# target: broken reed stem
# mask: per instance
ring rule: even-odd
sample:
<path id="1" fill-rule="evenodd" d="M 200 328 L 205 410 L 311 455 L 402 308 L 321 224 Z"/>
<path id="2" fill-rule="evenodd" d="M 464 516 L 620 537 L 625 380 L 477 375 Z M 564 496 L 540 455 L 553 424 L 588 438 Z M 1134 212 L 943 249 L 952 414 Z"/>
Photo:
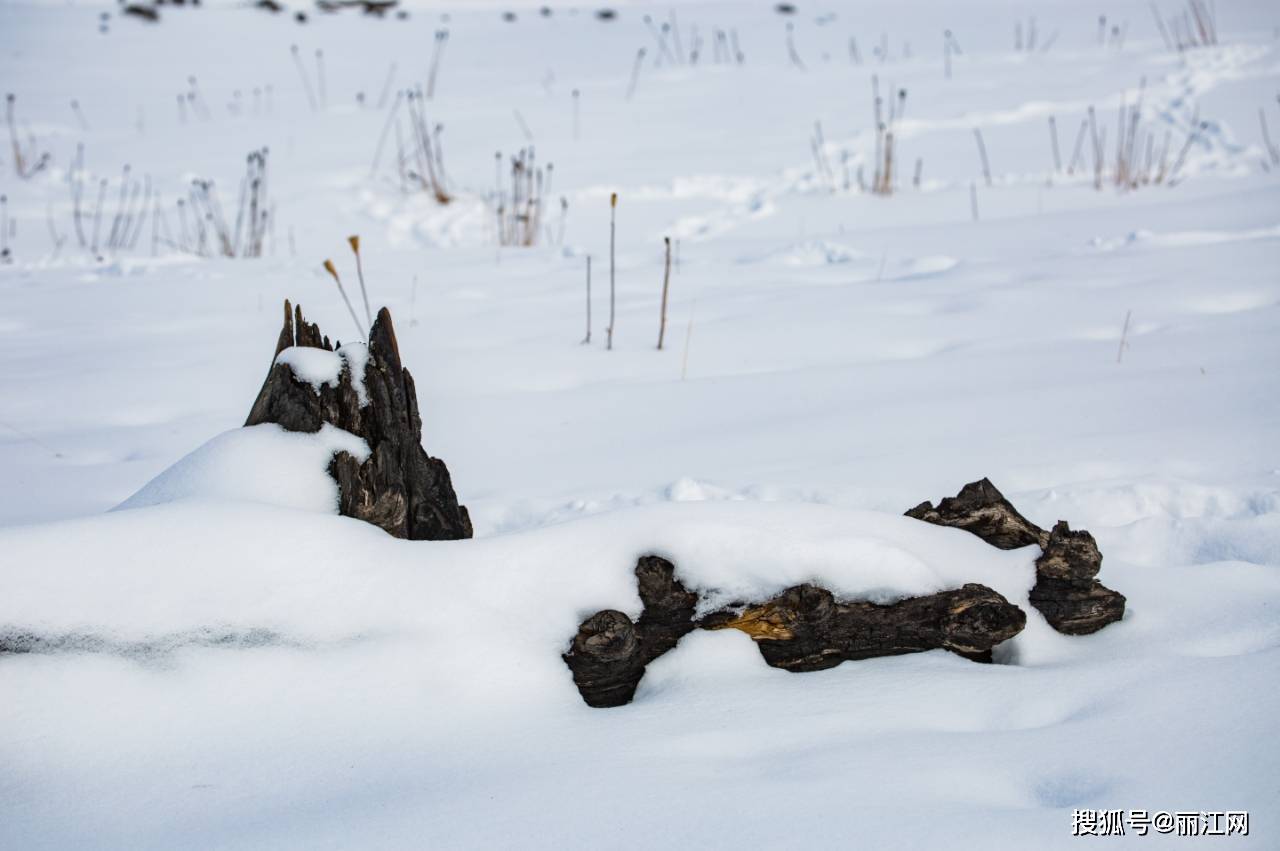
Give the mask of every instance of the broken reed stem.
<path id="1" fill-rule="evenodd" d="M 71 99 L 70 104 L 71 108 L 76 118 L 82 132 L 87 132 L 90 130 L 89 125 L 82 111 L 79 103 L 77 99 Z"/>
<path id="2" fill-rule="evenodd" d="M 388 73 L 386 78 L 378 100 L 375 107 L 380 110 L 384 108 L 391 91 L 398 67 L 396 62 L 392 61 L 388 69 Z M 397 98 L 401 94 L 397 91 Z"/>
<path id="3" fill-rule="evenodd" d="M 16 118 L 16 96 L 9 92 L 6 96 L 6 121 L 10 134 L 13 156 L 14 172 L 19 178 L 27 179 L 45 168 L 50 163 L 50 154 L 46 152 L 41 154 L 37 157 L 37 150 L 34 135 L 30 135 L 28 151 L 24 151 L 20 141 Z"/>
<path id="4" fill-rule="evenodd" d="M 1175 52 L 1175 47 L 1173 42 L 1166 27 L 1163 19 L 1155 3 L 1151 1 L 1150 9 L 1165 46 L 1171 52 Z"/>
<path id="5" fill-rule="evenodd" d="M 696 298 L 691 306 L 682 355 L 681 376 L 682 381 L 686 380 L 688 361 L 694 317 L 696 309 Z"/>
<path id="6" fill-rule="evenodd" d="M 193 111 L 203 120 L 208 121 L 212 119 L 212 113 L 199 87 L 197 78 L 193 75 L 188 77 L 188 81 L 190 88 L 188 96 Z"/>
<path id="7" fill-rule="evenodd" d="M 449 37 L 449 31 L 445 29 L 435 31 L 434 48 L 429 70 L 426 93 L 428 100 L 433 98 L 441 57 Z"/>
<path id="8" fill-rule="evenodd" d="M 534 136 L 529 126 L 518 108 L 514 108 L 513 113 L 514 117 L 522 132 L 527 142 L 531 144 L 534 142 Z"/>
<path id="9" fill-rule="evenodd" d="M 1096 113 L 1094 107 L 1090 105 L 1087 111 L 1087 121 L 1092 145 L 1095 175 L 1095 188 L 1101 189 L 1101 171 L 1102 147 L 1096 121 Z"/>
<path id="10" fill-rule="evenodd" d="M 320 105 L 322 109 L 327 109 L 327 84 L 324 59 L 324 54 L 322 49 L 315 49 L 315 55 Z"/>
<path id="11" fill-rule="evenodd" d="M 672 35 L 674 51 L 677 58 L 682 64 L 684 60 L 684 53 L 680 36 L 680 31 L 677 19 L 676 10 L 673 8 L 670 12 L 670 27 Z"/>
<path id="12" fill-rule="evenodd" d="M 1180 152 L 1168 174 L 1167 181 L 1170 185 L 1174 183 L 1197 137 L 1201 127 L 1198 116 L 1199 108 L 1197 107 L 1193 116 L 1192 125 L 1185 142 Z"/>
<path id="13" fill-rule="evenodd" d="M 627 101 L 631 100 L 636 90 L 638 78 L 642 63 L 646 54 L 645 48 L 641 47 L 637 52 L 625 98 Z"/>
<path id="14" fill-rule="evenodd" d="M 348 242 L 355 256 L 359 283 L 368 326 L 372 327 L 373 321 L 366 287 L 362 269 L 362 260 L 360 250 L 360 241 L 358 235 L 353 235 L 348 238 Z"/>
<path id="15" fill-rule="evenodd" d="M 366 339 L 366 332 L 362 328 L 352 305 L 345 291 L 335 266 L 330 259 L 326 259 L 323 263 L 323 267 L 331 276 L 334 280 L 352 319 L 357 332 L 357 339 L 360 340 Z"/>
<path id="16" fill-rule="evenodd" d="M 669 237 L 664 237 L 665 251 L 664 273 L 660 315 L 660 327 L 657 348 L 660 352 L 663 348 L 667 315 L 668 294 L 671 268 L 671 241 Z"/>
<path id="17" fill-rule="evenodd" d="M 892 178 L 894 161 L 893 158 L 894 136 L 893 132 L 887 132 L 885 139 L 885 151 L 882 181 L 881 194 L 888 195 L 892 193 Z"/>
<path id="18" fill-rule="evenodd" d="M 796 67 L 803 71 L 807 69 L 799 55 L 794 42 L 794 26 L 790 21 L 786 25 L 786 43 L 790 61 Z"/>
<path id="19" fill-rule="evenodd" d="M 8 243 L 9 225 L 7 196 L 0 193 L 0 263 L 6 264 L 11 262 L 11 253 Z"/>
<path id="20" fill-rule="evenodd" d="M 584 339 L 580 342 L 584 345 L 590 344 L 591 337 L 591 255 L 586 255 L 586 333 Z"/>
<path id="21" fill-rule="evenodd" d="M 1055 172 L 1062 173 L 1062 163 L 1060 154 L 1058 134 L 1055 117 L 1051 115 L 1048 119 L 1051 143 Z"/>
<path id="22" fill-rule="evenodd" d="M 1098 158 L 1095 164 L 1095 188 L 1101 191 L 1102 185 L 1102 179 L 1104 171 L 1104 156 L 1102 152 L 1105 148 L 1107 128 L 1103 126 L 1100 131 L 1098 149 Z"/>
<path id="23" fill-rule="evenodd" d="M 300 51 L 297 44 L 290 45 L 290 51 L 295 65 L 300 75 L 311 111 L 317 111 L 317 102 L 315 94 L 312 87 L 311 82 L 300 56 Z"/>
<path id="24" fill-rule="evenodd" d="M 992 180 L 987 153 L 982 135 L 979 128 L 974 128 L 974 133 L 980 157 L 982 169 L 987 188 L 992 186 Z"/>
<path id="25" fill-rule="evenodd" d="M 434 137 L 436 142 L 433 148 L 433 133 L 429 127 L 425 111 L 424 95 L 420 90 L 406 92 L 406 103 L 409 116 L 409 123 L 415 146 L 406 156 L 417 159 L 418 171 L 408 173 L 423 189 L 432 193 L 438 203 L 443 205 L 452 202 L 452 197 L 446 188 L 446 177 L 444 173 L 442 155 L 439 149 L 439 134 L 443 125 L 436 125 Z"/>
<path id="26" fill-rule="evenodd" d="M 1076 166 L 1080 159 L 1083 149 L 1083 144 L 1089 125 L 1088 119 L 1083 119 L 1075 143 L 1072 157 L 1066 172 L 1068 176 L 1072 175 Z"/>
<path id="27" fill-rule="evenodd" d="M 664 28 L 661 33 L 650 15 L 647 14 L 643 16 L 643 21 L 655 40 L 659 51 L 655 56 L 654 66 L 659 67 L 663 61 L 664 57 L 668 57 L 673 64 L 675 64 L 675 56 L 671 54 L 666 42 L 666 33 L 669 32 L 669 25 L 664 24 Z"/>
<path id="28" fill-rule="evenodd" d="M 99 237 L 100 233 L 102 208 L 107 187 L 107 180 L 104 178 L 99 180 L 99 189 L 97 201 L 95 205 L 93 220 L 94 220 L 93 237 L 91 247 L 91 253 L 96 257 L 99 253 Z"/>
<path id="29" fill-rule="evenodd" d="M 126 163 L 123 167 L 116 205 L 116 212 L 112 217 L 112 221 L 107 240 L 107 248 L 113 248 L 116 244 L 123 218 L 124 208 L 129 189 L 130 166 Z"/>
<path id="30" fill-rule="evenodd" d="M 61 249 L 65 243 L 66 237 L 58 233 L 56 225 L 54 221 L 52 203 L 49 203 L 46 208 L 46 222 L 54 247 L 51 259 L 56 260 L 60 255 Z M 0 203 L 2 203 L 2 196 L 0 196 Z"/>
<path id="31" fill-rule="evenodd" d="M 1264 109 L 1260 107 L 1258 111 L 1262 136 L 1267 153 L 1272 164 L 1280 164 L 1280 154 L 1272 143 L 1269 132 Z"/>
<path id="32" fill-rule="evenodd" d="M 1117 354 L 1117 364 L 1121 363 L 1124 351 L 1127 347 L 1127 334 L 1130 326 L 1131 310 L 1127 311 L 1122 330 L 1122 335 L 1119 344 Z"/>
<path id="33" fill-rule="evenodd" d="M 80 248 L 84 250 L 87 246 L 87 241 L 83 227 L 81 205 L 84 187 L 84 143 L 78 143 L 76 157 L 72 167 L 71 178 L 71 188 L 73 207 L 73 224 Z"/>
<path id="34" fill-rule="evenodd" d="M 815 129 L 810 141 L 816 167 L 819 175 L 835 190 L 835 177 L 826 154 L 825 139 L 820 121 L 815 121 Z"/>
<path id="35" fill-rule="evenodd" d="M 607 350 L 612 350 L 615 319 L 615 257 L 617 192 L 611 194 L 610 205 L 610 317 L 607 332 Z"/>
<path id="36" fill-rule="evenodd" d="M 399 108 L 404 96 L 403 92 L 397 90 L 395 99 L 389 112 L 378 141 L 370 171 L 370 177 L 374 176 L 379 165 L 383 150 L 393 124 L 396 120 Z"/>
<path id="37" fill-rule="evenodd" d="M 1167 173 L 1168 157 L 1172 134 L 1172 130 L 1166 130 L 1163 145 L 1156 172 L 1153 182 L 1157 184 L 1162 183 Z"/>
<path id="38" fill-rule="evenodd" d="M 560 217 L 558 237 L 556 241 L 556 245 L 563 246 L 565 237 L 567 222 L 567 213 L 569 205 L 566 196 L 561 196 L 560 201 L 560 207 L 561 213 Z M 550 236 L 550 225 L 548 225 L 548 236 Z"/>

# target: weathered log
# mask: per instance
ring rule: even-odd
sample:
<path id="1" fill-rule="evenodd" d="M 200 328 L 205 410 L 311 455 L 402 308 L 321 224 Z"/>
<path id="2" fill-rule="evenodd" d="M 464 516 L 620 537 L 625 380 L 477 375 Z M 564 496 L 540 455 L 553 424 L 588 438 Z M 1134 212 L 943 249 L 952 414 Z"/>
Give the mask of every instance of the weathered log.
<path id="1" fill-rule="evenodd" d="M 1036 561 L 1037 582 L 1030 592 L 1030 601 L 1042 614 L 1054 629 L 1065 634 L 1090 634 L 1123 617 L 1126 603 L 1125 596 L 1104 586 L 1095 578 L 1101 566 L 1102 556 L 1092 535 L 1085 530 L 1071 531 L 1066 521 L 1059 521 L 1054 527 L 1042 554 Z"/>
<path id="2" fill-rule="evenodd" d="M 674 647 L 680 638 L 695 628 L 694 617 L 698 596 L 687 590 L 675 577 L 673 563 L 656 556 L 642 556 L 634 569 L 644 610 L 637 623 L 624 613 L 614 610 L 604 610 L 593 615 L 581 624 L 569 650 L 563 657 L 585 702 L 590 706 L 602 708 L 624 705 L 630 702 L 648 663 Z"/>
<path id="3" fill-rule="evenodd" d="M 936 508 L 927 501 L 907 511 L 905 515 L 938 525 L 960 528 L 970 532 L 988 543 L 1001 549 L 1015 549 L 1033 544 L 1044 546 L 1048 541 L 1049 534 L 1023 517 L 987 478 L 964 485 L 957 496 L 942 499 Z"/>
<path id="4" fill-rule="evenodd" d="M 828 590 L 809 584 L 793 587 L 765 603 L 745 605 L 694 620 L 698 598 L 676 578 L 674 564 L 662 558 L 641 557 L 635 571 L 644 608 L 638 622 L 616 609 L 597 612 L 582 623 L 563 658 L 584 701 L 592 707 L 616 707 L 630 702 L 649 663 L 674 647 L 682 636 L 696 628 L 711 629 L 737 628 L 753 637 L 768 665 L 797 672 L 824 670 L 846 661 L 944 648 L 976 661 L 990 661 L 993 646 L 1016 635 L 1025 625 L 1025 612 L 988 587 L 971 584 L 958 589 L 887 605 L 859 602 L 839 602 Z"/>
<path id="5" fill-rule="evenodd" d="M 371 522 L 397 537 L 419 540 L 446 540 L 472 537 L 472 529 L 467 509 L 459 504 L 445 462 L 429 456 L 421 446 L 421 424 L 414 383 L 409 371 L 402 366 L 390 314 L 384 307 L 378 314 L 370 333 L 362 378 L 363 400 L 357 387 L 361 382 L 351 375 L 351 360 L 345 357 L 337 384 L 324 383 L 318 389 L 296 378 L 290 365 L 275 360 L 246 420 L 246 426 L 273 422 L 290 431 L 316 432 L 325 422 L 365 439 L 371 453 L 363 463 L 344 451 L 335 454 L 328 471 L 339 484 L 339 509 L 342 514 Z M 292 346 L 334 350 L 327 337 L 286 300 L 283 327 L 278 339 L 275 356 Z"/>
<path id="6" fill-rule="evenodd" d="M 1085 530 L 1071 531 L 1066 521 L 1059 521 L 1049 533 L 1023 517 L 987 478 L 964 486 L 957 496 L 943 499 L 936 508 L 928 501 L 905 512 L 909 516 L 935 524 L 963 529 L 1002 549 L 1013 549 L 1037 543 L 1043 550 L 1036 562 L 1036 583 L 1030 593 L 1030 602 L 1046 619 L 1054 629 L 1065 634 L 1086 634 L 1094 632 L 1123 617 L 1126 601 L 1123 595 L 1105 587 L 1095 578 L 1101 567 L 1102 556 L 1092 535 Z"/>
<path id="7" fill-rule="evenodd" d="M 708 629 L 735 628 L 754 638 L 764 659 L 771 666 L 797 672 L 824 670 L 848 661 L 941 649 L 947 649 L 972 660 L 990 662 L 992 647 L 1018 634 L 1025 627 L 1026 613 L 993 590 L 978 584 L 967 584 L 961 588 L 884 605 L 867 602 L 839 602 L 829 590 L 809 584 L 792 587 L 764 604 L 749 605 L 739 613 L 724 612 L 706 617 L 698 625 Z"/>

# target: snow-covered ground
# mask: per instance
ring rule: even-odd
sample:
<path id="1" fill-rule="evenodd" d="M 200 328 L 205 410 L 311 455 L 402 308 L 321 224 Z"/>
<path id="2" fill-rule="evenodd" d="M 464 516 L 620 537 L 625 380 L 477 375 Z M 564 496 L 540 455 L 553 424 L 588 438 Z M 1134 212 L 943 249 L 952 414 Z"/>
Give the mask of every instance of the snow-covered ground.
<path id="1" fill-rule="evenodd" d="M 803 2 L 787 17 L 767 3 L 610 4 L 617 16 L 532 2 L 409 5 L 407 19 L 322 14 L 296 0 L 279 16 L 235 2 L 163 8 L 155 25 L 120 15 L 116 4 L 32 0 L 0 4 L 0 89 L 13 94 L 21 158 L 49 165 L 22 179 L 4 126 L 0 178 L 9 261 L 0 271 L 0 632 L 39 636 L 41 652 L 0 657 L 0 848 L 70 848 L 1077 847 L 1072 810 L 1250 811 L 1250 836 L 1216 840 L 1240 847 L 1280 847 L 1280 381 L 1280 186 L 1258 113 L 1280 141 L 1280 7 L 1218 0 L 1218 44 L 1170 51 L 1147 2 Z M 587 709 L 559 656 L 582 618 L 604 606 L 639 612 L 631 567 L 646 552 L 667 554 L 692 584 L 730 596 L 817 578 L 850 598 L 884 599 L 983 581 L 1028 610 L 1028 627 L 984 667 L 939 650 L 796 675 L 767 667 L 744 634 L 695 632 L 650 667 L 631 706 Z M 351 436 L 239 429 L 267 370 L 284 297 L 340 339 L 357 332 L 322 262 L 330 257 L 352 291 L 351 234 L 359 234 L 370 299 L 393 310 L 402 357 L 418 383 L 426 450 L 446 461 L 477 529 L 473 542 L 404 542 L 336 513 L 326 459 Z M 899 516 L 988 475 L 1032 521 L 1091 529 L 1105 557 L 1101 580 L 1129 597 L 1125 620 L 1089 637 L 1058 636 L 1026 602 L 1035 552 L 994 550 L 973 537 Z M 248 153 L 268 147 L 270 215 L 260 259 L 208 257 L 183 249 L 177 199 L 206 177 L 233 214 Z M 394 131 L 376 154 L 398 90 L 427 83 L 439 29 L 449 30 L 425 114 L 440 133 L 451 204 L 400 187 Z M 531 142 L 554 171 L 538 246 L 496 246 L 495 151 L 510 156 Z M 110 248 L 124 165 L 158 194 L 168 231 L 136 219 L 134 246 Z M 872 77 L 894 109 L 896 191 L 884 198 L 859 189 L 875 172 Z M 1123 191 L 1112 180 L 1120 110 L 1141 102 L 1134 160 L 1169 178 Z M 616 334 L 606 351 L 610 193 L 617 192 Z M 1096 190 L 1091 137 L 1069 176 L 1077 135 L 1091 105 L 1108 164 Z M 657 350 L 665 236 L 674 244 L 665 349 Z M 651 32 L 673 16 L 685 61 L 673 64 Z M 586 257 L 593 269 L 591 343 L 584 346 Z M 85 243 L 76 234 L 73 195 L 79 185 Z M 944 70 L 944 29 L 961 47 Z M 985 178 L 974 130 L 981 130 L 992 172 Z M 1163 21 L 1187 7 L 1159 0 Z"/>

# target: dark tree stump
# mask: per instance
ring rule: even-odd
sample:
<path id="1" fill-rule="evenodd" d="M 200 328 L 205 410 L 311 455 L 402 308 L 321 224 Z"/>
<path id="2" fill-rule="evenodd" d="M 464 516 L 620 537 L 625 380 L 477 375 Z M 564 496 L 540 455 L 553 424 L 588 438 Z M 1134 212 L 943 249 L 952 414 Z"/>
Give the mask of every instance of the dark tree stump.
<path id="1" fill-rule="evenodd" d="M 719 613 L 706 617 L 699 625 L 708 629 L 735 628 L 753 637 L 768 665 L 796 672 L 819 671 L 850 661 L 946 648 L 972 660 L 990 662 L 992 647 L 1018 634 L 1025 627 L 1026 613 L 993 590 L 978 584 L 968 584 L 959 589 L 882 605 L 866 602 L 838 602 L 829 590 L 807 584 L 790 588 L 766 603 L 750 605 L 740 613 Z"/>
<path id="2" fill-rule="evenodd" d="M 604 610 L 583 621 L 563 658 L 585 703 L 593 707 L 616 707 L 630 703 L 648 664 L 675 646 L 681 637 L 696 628 L 713 629 L 736 628 L 753 637 L 768 665 L 798 672 L 824 670 L 846 661 L 944 648 L 976 661 L 990 662 L 993 646 L 1016 635 L 1025 626 L 1026 613 L 989 588 L 971 583 L 959 589 L 885 605 L 838 602 L 829 591 L 813 585 L 794 586 L 768 602 L 711 614 L 699 621 L 694 620 L 698 597 L 676 579 L 674 565 L 664 559 L 645 555 L 635 567 L 643 609 L 638 622 L 617 610 Z"/>
<path id="3" fill-rule="evenodd" d="M 318 389 L 296 378 L 289 364 L 274 362 L 244 425 L 275 423 L 290 431 L 317 432 L 325 422 L 363 438 L 372 452 L 363 463 L 344 451 L 336 453 L 328 470 L 339 485 L 341 514 L 374 523 L 396 537 L 418 540 L 444 540 L 470 538 L 473 532 L 466 507 L 459 505 L 445 462 L 427 455 L 421 444 L 421 423 L 413 378 L 401 362 L 390 313 L 384 308 L 379 312 L 370 333 L 363 379 L 366 400 L 363 405 L 346 360 L 336 385 L 324 384 Z M 318 348 L 330 351 L 334 348 L 316 325 L 304 321 L 300 310 L 285 302 L 284 324 L 277 342 L 275 356 L 291 346 Z"/>
<path id="4" fill-rule="evenodd" d="M 602 610 L 584 621 L 563 657 L 585 702 L 594 707 L 603 708 L 625 705 L 630 702 L 648 663 L 673 648 L 681 637 L 695 628 L 694 617 L 698 596 L 688 590 L 675 578 L 673 563 L 656 556 L 644 556 L 639 559 L 635 570 L 640 596 L 644 607 L 638 623 L 634 623 L 626 614 L 615 610 Z"/>
<path id="5" fill-rule="evenodd" d="M 928 501 L 905 512 L 908 516 L 938 525 L 961 528 L 1002 549 L 1013 549 L 1034 544 L 1042 547 L 1042 554 L 1036 561 L 1036 583 L 1030 593 L 1030 602 L 1058 632 L 1075 635 L 1092 633 L 1123 617 L 1126 601 L 1123 595 L 1105 587 L 1095 578 L 1101 567 L 1102 556 L 1092 535 L 1084 530 L 1072 532 L 1065 521 L 1058 521 L 1051 533 L 1043 530 L 1020 515 L 989 480 L 985 478 L 964 486 L 957 496 L 943 499 L 936 508 Z"/>

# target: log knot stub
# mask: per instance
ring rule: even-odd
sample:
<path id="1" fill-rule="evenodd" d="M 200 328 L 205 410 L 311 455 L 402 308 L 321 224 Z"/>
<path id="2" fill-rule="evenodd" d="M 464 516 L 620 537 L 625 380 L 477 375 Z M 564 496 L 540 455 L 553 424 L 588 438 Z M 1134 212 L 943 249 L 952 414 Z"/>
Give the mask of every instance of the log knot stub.
<path id="1" fill-rule="evenodd" d="M 1085 530 L 1072 531 L 1065 521 L 1058 521 L 1050 532 L 1044 530 L 1024 518 L 987 478 L 963 486 L 957 496 L 943 499 L 936 508 L 927 501 L 906 512 L 907 516 L 935 524 L 963 529 L 1004 550 L 1038 544 L 1043 552 L 1035 561 L 1036 581 L 1028 599 L 1054 629 L 1065 634 L 1085 634 L 1094 632 L 1123 617 L 1126 603 L 1125 596 L 1102 585 L 1096 578 L 1101 567 L 1102 555 L 1093 536 Z"/>
<path id="2" fill-rule="evenodd" d="M 635 571 L 643 609 L 637 623 L 624 613 L 614 610 L 597 612 L 582 623 L 567 652 L 563 657 L 585 702 L 594 707 L 620 706 L 630 702 L 648 663 L 672 649 L 681 637 L 695 628 L 694 618 L 698 597 L 676 579 L 674 564 L 663 558 L 647 554 L 639 559 Z"/>
<path id="3" fill-rule="evenodd" d="M 1092 535 L 1084 530 L 1072 531 L 1064 520 L 1054 525 L 1042 554 L 1036 561 L 1037 582 L 1030 593 L 1030 601 L 1057 631 L 1067 634 L 1090 634 L 1123 617 L 1126 604 L 1125 596 L 1102 585 L 1096 578 L 1101 566 L 1102 556 Z"/>
<path id="4" fill-rule="evenodd" d="M 287 349 L 298 347 L 335 351 L 335 347 L 316 325 L 305 321 L 301 309 L 284 302 L 284 323 L 278 339 L 272 365 L 244 425 L 275 423 L 289 431 L 316 432 L 326 423 L 362 438 L 371 450 L 364 462 L 345 452 L 335 453 L 328 470 L 339 486 L 339 512 L 375 524 L 396 537 L 420 540 L 446 540 L 472 537 L 469 513 L 458 501 L 445 462 L 427 455 L 421 444 L 421 422 L 413 377 L 402 365 L 390 312 L 381 308 L 369 333 L 365 357 L 359 358 L 344 354 L 336 382 L 314 384 L 300 379 L 291 365 L 278 357 Z"/>

